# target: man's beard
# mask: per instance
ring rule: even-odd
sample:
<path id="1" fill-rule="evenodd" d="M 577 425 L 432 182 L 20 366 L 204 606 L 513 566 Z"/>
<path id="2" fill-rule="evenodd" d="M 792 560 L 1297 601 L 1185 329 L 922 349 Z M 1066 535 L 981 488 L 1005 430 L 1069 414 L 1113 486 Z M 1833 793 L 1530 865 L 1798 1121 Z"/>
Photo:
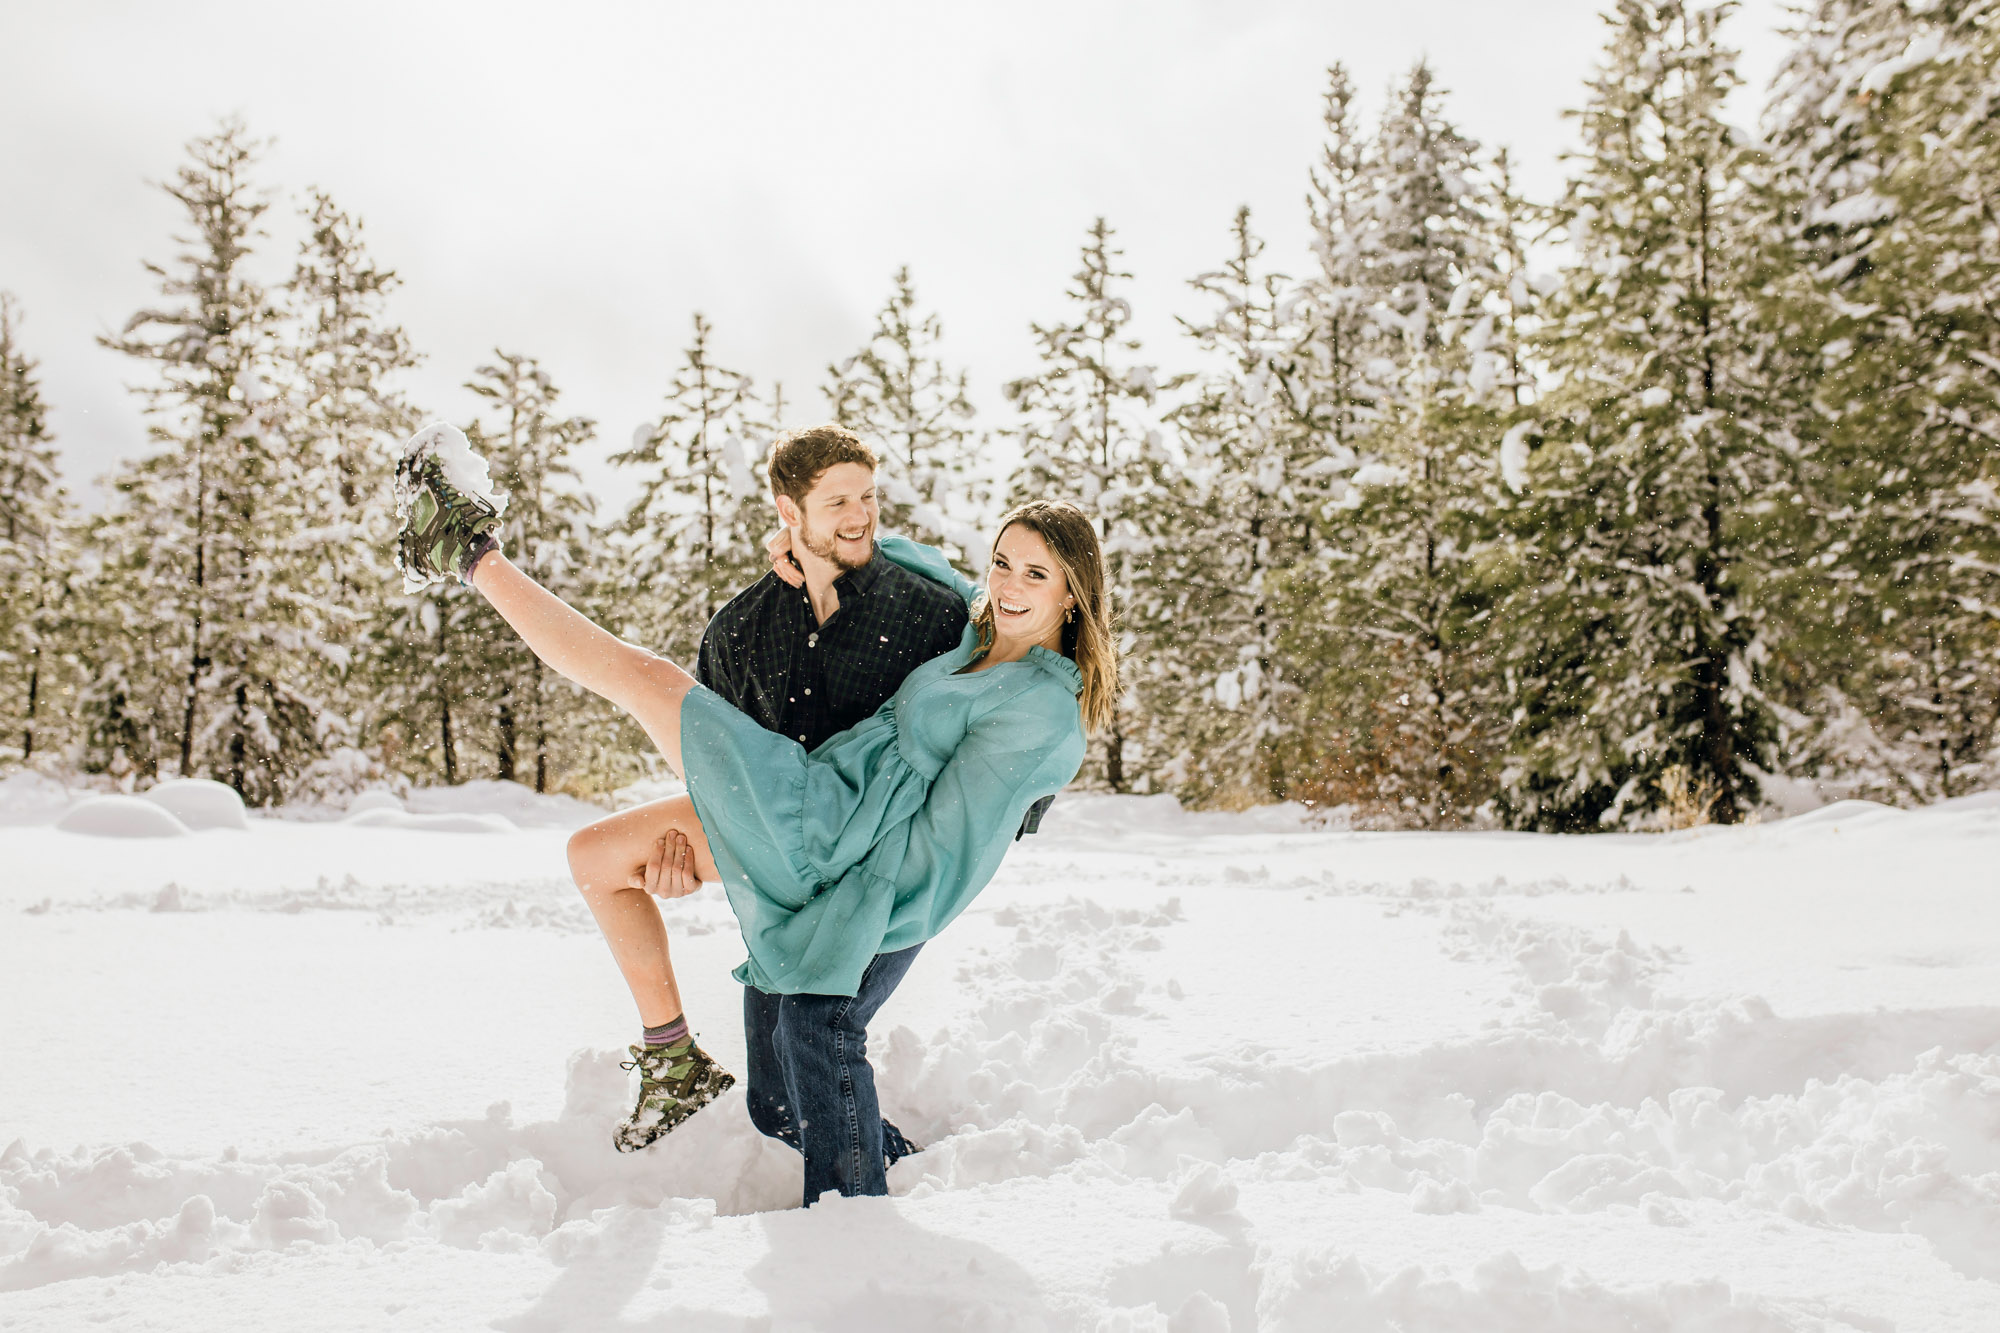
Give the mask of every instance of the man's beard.
<path id="1" fill-rule="evenodd" d="M 830 529 L 824 538 L 802 525 L 795 533 L 800 544 L 807 551 L 846 572 L 863 567 L 873 558 L 873 541 L 869 542 L 867 555 L 857 560 L 847 558 L 840 554 L 838 545 Z"/>

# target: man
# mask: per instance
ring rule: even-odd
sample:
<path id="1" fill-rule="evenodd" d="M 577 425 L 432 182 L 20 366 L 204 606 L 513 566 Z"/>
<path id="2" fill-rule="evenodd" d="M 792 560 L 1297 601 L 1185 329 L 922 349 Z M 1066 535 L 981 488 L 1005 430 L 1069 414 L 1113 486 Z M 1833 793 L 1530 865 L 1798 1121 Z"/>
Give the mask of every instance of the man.
<path id="1" fill-rule="evenodd" d="M 796 739 L 809 750 L 874 713 L 917 665 L 959 645 L 968 616 L 958 594 L 889 562 L 874 547 L 878 517 L 874 453 L 849 431 L 830 425 L 789 433 L 778 442 L 769 467 L 772 492 L 806 582 L 801 591 L 768 574 L 730 601 L 708 625 L 700 650 L 696 678 L 765 727 Z M 745 987 L 747 1109 L 757 1129 L 802 1151 L 806 1205 L 830 1190 L 849 1196 L 886 1194 L 886 1167 L 915 1149 L 896 1127 L 881 1119 L 866 1044 L 867 1024 L 906 974 L 921 946 L 875 957 L 854 996 L 780 995 Z"/>

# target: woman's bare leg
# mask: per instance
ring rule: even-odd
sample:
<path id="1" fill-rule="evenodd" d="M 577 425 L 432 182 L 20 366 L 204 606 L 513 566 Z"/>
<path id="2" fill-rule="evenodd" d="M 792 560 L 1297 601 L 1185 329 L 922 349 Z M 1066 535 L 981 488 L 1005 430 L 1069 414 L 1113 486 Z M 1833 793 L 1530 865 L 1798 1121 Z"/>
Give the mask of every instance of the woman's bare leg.
<path id="1" fill-rule="evenodd" d="M 691 675 L 678 666 L 644 648 L 626 642 L 598 626 L 550 593 L 496 550 L 480 559 L 471 572 L 471 581 L 543 662 L 569 679 L 602 696 L 635 717 L 676 772 L 685 774 L 681 751 L 681 704 L 695 683 Z"/>
<path id="2" fill-rule="evenodd" d="M 568 843 L 568 864 L 635 1000 L 643 1025 L 656 1028 L 682 1015 L 683 1007 L 670 959 L 668 938 L 654 898 L 634 881 L 642 883 L 644 870 L 660 839 L 678 829 L 693 846 L 695 874 L 703 881 L 719 879 L 702 826 L 689 798 L 683 795 L 645 804 L 595 822 L 574 833 Z"/>

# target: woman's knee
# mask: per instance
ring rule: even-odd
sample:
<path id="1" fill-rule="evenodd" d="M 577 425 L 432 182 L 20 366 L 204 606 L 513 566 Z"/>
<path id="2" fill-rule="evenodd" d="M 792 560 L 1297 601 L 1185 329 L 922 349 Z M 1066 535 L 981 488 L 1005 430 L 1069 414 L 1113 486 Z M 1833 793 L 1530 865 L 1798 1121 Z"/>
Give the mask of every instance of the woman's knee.
<path id="1" fill-rule="evenodd" d="M 607 821 L 599 821 L 575 831 L 568 840 L 566 848 L 568 862 L 573 879 L 579 888 L 586 893 L 619 886 L 606 880 L 606 870 L 609 854 L 616 844 L 615 835 L 603 826 Z"/>

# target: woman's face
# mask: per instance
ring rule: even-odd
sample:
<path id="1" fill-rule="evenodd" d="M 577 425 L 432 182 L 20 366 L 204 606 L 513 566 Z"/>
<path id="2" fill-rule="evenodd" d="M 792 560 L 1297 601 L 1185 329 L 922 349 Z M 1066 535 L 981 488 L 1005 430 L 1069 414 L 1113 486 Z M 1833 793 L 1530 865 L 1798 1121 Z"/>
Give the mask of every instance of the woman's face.
<path id="1" fill-rule="evenodd" d="M 1064 575 L 1040 534 L 1019 523 L 1009 526 L 999 538 L 987 577 L 987 590 L 998 639 L 1060 648 L 1060 629 L 1067 610 L 1074 605 Z"/>

